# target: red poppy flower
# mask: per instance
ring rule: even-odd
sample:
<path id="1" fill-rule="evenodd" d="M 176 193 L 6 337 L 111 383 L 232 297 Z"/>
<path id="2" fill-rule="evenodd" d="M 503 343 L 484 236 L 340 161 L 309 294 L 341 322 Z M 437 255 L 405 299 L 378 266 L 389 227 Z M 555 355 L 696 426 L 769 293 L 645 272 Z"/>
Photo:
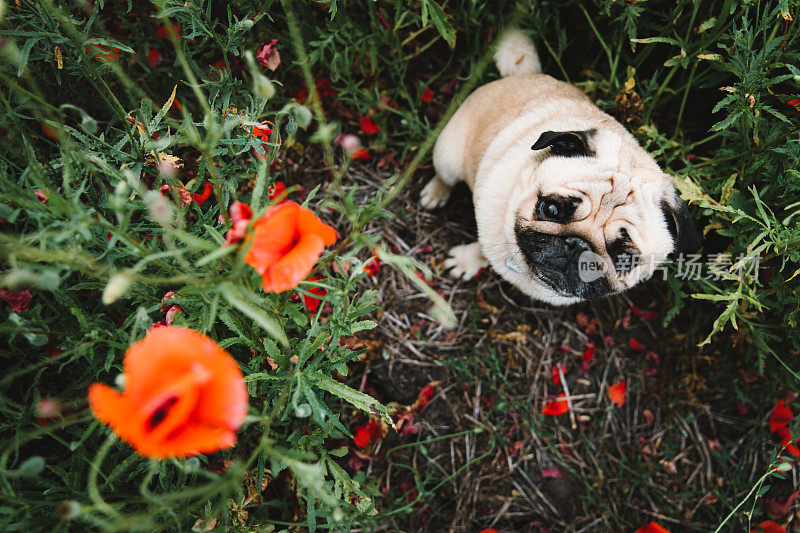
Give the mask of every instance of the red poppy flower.
<path id="1" fill-rule="evenodd" d="M 631 350 L 636 351 L 641 351 L 644 349 L 644 345 L 641 342 L 634 338 L 630 338 L 629 343 Z"/>
<path id="2" fill-rule="evenodd" d="M 361 129 L 365 134 L 370 135 L 374 135 L 380 131 L 380 127 L 373 122 L 369 117 L 364 117 L 360 119 L 359 125 Z"/>
<path id="3" fill-rule="evenodd" d="M 163 56 L 160 51 L 152 47 L 149 52 L 147 60 L 151 67 L 155 67 L 160 64 L 163 59 Z"/>
<path id="4" fill-rule="evenodd" d="M 198 205 L 202 205 L 206 201 L 207 201 L 213 192 L 213 187 L 210 181 L 205 181 L 202 191 L 193 194 L 193 199 Z"/>
<path id="5" fill-rule="evenodd" d="M 794 107 L 800 107 L 800 100 L 794 99 L 786 102 L 787 105 Z"/>
<path id="6" fill-rule="evenodd" d="M 429 102 L 431 101 L 433 96 L 434 96 L 434 92 L 428 87 L 426 87 L 423 91 L 420 97 L 420 99 L 424 102 Z"/>
<path id="7" fill-rule="evenodd" d="M 554 400 L 550 400 L 545 403 L 543 410 L 544 415 L 554 416 L 558 416 L 567 413 L 569 409 L 568 403 L 564 394 L 559 394 Z"/>
<path id="8" fill-rule="evenodd" d="M 335 230 L 323 222 L 310 210 L 290 201 L 286 201 L 269 208 L 264 216 L 256 221 L 246 239 L 251 246 L 244 260 L 262 276 L 264 291 L 281 292 L 295 287 L 309 275 L 325 246 L 333 244 L 337 238 Z"/>
<path id="9" fill-rule="evenodd" d="M 85 51 L 88 56 L 102 63 L 118 61 L 120 48 L 110 47 L 100 44 L 85 45 Z"/>
<path id="10" fill-rule="evenodd" d="M 256 59 L 258 63 L 272 71 L 275 71 L 282 61 L 276 46 L 279 40 L 280 39 L 276 38 L 271 40 L 261 43 L 256 52 Z"/>
<path id="11" fill-rule="evenodd" d="M 282 197 L 287 188 L 285 184 L 281 181 L 277 181 L 270 185 L 267 192 L 269 201 L 273 202 L 277 199 Z"/>
<path id="12" fill-rule="evenodd" d="M 133 344 L 126 352 L 124 362 L 125 390 L 122 394 L 107 385 L 96 383 L 91 385 L 88 392 L 90 406 L 98 420 L 110 426 L 120 438 L 131 445 L 142 455 L 155 458 L 180 457 L 202 453 L 208 453 L 233 446 L 236 441 L 236 432 L 241 425 L 247 412 L 248 398 L 242 373 L 234 359 L 211 339 L 198 332 L 184 328 L 164 326 L 151 331 L 145 338 Z"/>
<path id="13" fill-rule="evenodd" d="M 313 287 L 306 289 L 306 292 L 311 294 L 302 294 L 304 304 L 310 313 L 315 314 L 318 312 L 322 299 L 327 294 L 327 290 L 321 287 Z M 313 276 L 307 281 L 318 281 L 323 279 L 317 276 Z"/>
<path id="14" fill-rule="evenodd" d="M 232 226 L 225 236 L 225 240 L 226 244 L 231 244 L 239 241 L 245 237 L 246 230 L 253 216 L 252 209 L 246 204 L 240 201 L 236 201 L 231 204 L 230 211 Z"/>
<path id="15" fill-rule="evenodd" d="M 793 414 L 786 400 L 779 400 L 769 418 L 770 430 L 773 433 L 786 426 L 793 420 Z"/>
<path id="16" fill-rule="evenodd" d="M 754 529 L 749 533 L 786 533 L 786 529 L 779 524 L 773 521 L 764 521 L 759 524 L 758 529 Z"/>
<path id="17" fill-rule="evenodd" d="M 616 406 L 620 407 L 625 404 L 626 400 L 626 379 L 622 379 L 614 385 L 609 386 L 608 393 L 609 398 Z"/>
<path id="18" fill-rule="evenodd" d="M 488 529 L 486 529 L 481 531 L 480 533 L 501 533 L 496 530 L 492 528 Z"/>
<path id="19" fill-rule="evenodd" d="M 32 294 L 27 290 L 0 290 L 0 299 L 1 299 L 8 303 L 12 311 L 17 312 L 22 312 L 29 309 L 32 299 Z"/>
<path id="20" fill-rule="evenodd" d="M 635 533 L 669 533 L 669 531 L 662 526 L 654 521 L 648 524 L 647 524 L 636 531 Z"/>
<path id="21" fill-rule="evenodd" d="M 269 142 L 269 138 L 272 133 L 272 130 L 270 126 L 266 124 L 259 125 L 253 125 L 253 136 L 258 139 L 265 143 Z"/>

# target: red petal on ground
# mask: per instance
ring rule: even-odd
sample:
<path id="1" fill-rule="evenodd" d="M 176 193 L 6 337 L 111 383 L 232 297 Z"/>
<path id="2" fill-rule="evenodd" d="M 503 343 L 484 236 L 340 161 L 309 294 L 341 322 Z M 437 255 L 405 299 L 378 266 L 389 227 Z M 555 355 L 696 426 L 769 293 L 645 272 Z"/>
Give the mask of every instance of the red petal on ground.
<path id="1" fill-rule="evenodd" d="M 608 393 L 609 398 L 615 405 L 619 407 L 625 404 L 626 400 L 626 380 L 622 379 L 617 383 L 613 385 L 609 386 Z"/>
<path id="2" fill-rule="evenodd" d="M 635 338 L 631 337 L 629 341 L 629 345 L 632 351 L 641 351 L 644 349 L 644 345 L 639 341 Z"/>
<path id="3" fill-rule="evenodd" d="M 366 447 L 369 443 L 370 439 L 370 430 L 365 426 L 357 426 L 355 430 L 354 437 L 354 442 L 356 446 L 362 448 Z"/>
<path id="4" fill-rule="evenodd" d="M 421 389 L 418 395 L 418 401 L 420 401 L 420 405 L 423 406 L 427 404 L 432 396 L 434 391 L 434 387 L 430 384 L 428 384 Z"/>
<path id="5" fill-rule="evenodd" d="M 786 401 L 782 400 L 779 400 L 769 418 L 770 430 L 773 433 L 786 426 L 793 420 L 793 414 Z"/>
<path id="6" fill-rule="evenodd" d="M 568 403 L 564 394 L 558 395 L 556 399 L 547 401 L 544 406 L 543 411 L 543 415 L 554 416 L 559 416 L 568 412 L 569 408 Z"/>
<path id="7" fill-rule="evenodd" d="M 542 478 L 559 479 L 563 477 L 563 472 L 557 468 L 549 467 L 542 470 Z"/>
<path id="8" fill-rule="evenodd" d="M 759 524 L 758 529 L 754 529 L 749 533 L 787 533 L 784 527 L 777 523 L 772 521 L 764 521 Z"/>
<path id="9" fill-rule="evenodd" d="M 771 519 L 776 520 L 780 520 L 784 518 L 789 514 L 794 503 L 800 493 L 800 489 L 780 497 L 774 496 L 766 496 L 764 499 L 764 505 L 767 516 Z"/>
<path id="10" fill-rule="evenodd" d="M 669 533 L 669 531 L 662 526 L 654 521 L 650 523 L 637 530 L 635 533 Z"/>
<path id="11" fill-rule="evenodd" d="M 148 55 L 147 60 L 151 67 L 154 67 L 161 63 L 163 56 L 161 52 L 155 48 L 151 48 Z"/>
<path id="12" fill-rule="evenodd" d="M 551 377 L 554 385 L 559 385 L 561 381 L 560 376 L 562 374 L 566 374 L 567 370 L 564 364 L 559 362 L 555 364 L 552 368 L 551 373 Z"/>
<path id="13" fill-rule="evenodd" d="M 362 147 L 358 147 L 352 154 L 352 159 L 357 160 L 367 160 L 371 159 L 371 155 L 368 150 Z"/>
<path id="14" fill-rule="evenodd" d="M 374 135 L 380 131 L 380 127 L 373 122 L 371 118 L 367 117 L 364 117 L 360 119 L 359 125 L 361 129 L 365 134 L 370 135 Z"/>

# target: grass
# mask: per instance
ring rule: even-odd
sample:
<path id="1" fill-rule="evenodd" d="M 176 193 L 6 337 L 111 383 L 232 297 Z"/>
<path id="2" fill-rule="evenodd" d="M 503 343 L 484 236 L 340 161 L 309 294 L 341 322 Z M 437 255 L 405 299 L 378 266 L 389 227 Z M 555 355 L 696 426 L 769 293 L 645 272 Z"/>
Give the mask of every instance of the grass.
<path id="1" fill-rule="evenodd" d="M 255 2 L 28 2 L 5 4 L 0 23 L 0 105 L 0 287 L 30 293 L 33 300 L 20 312 L 0 304 L 0 357 L 6 370 L 0 381 L 0 523 L 3 529 L 192 530 L 360 530 L 429 531 L 634 530 L 653 520 L 672 531 L 748 531 L 769 518 L 788 525 L 795 507 L 796 471 L 776 472 L 781 448 L 765 423 L 777 399 L 797 391 L 799 230 L 796 219 L 798 183 L 798 2 L 577 1 Z M 675 178 L 704 234 L 704 255 L 758 253 L 762 256 L 759 276 L 739 275 L 732 265 L 714 279 L 653 281 L 624 295 L 565 309 L 534 304 L 487 271 L 471 282 L 453 282 L 440 269 L 446 250 L 475 236 L 470 193 L 461 188 L 443 211 L 420 212 L 415 198 L 432 171 L 429 154 L 438 129 L 471 89 L 494 78 L 490 45 L 507 24 L 522 27 L 536 39 L 545 72 L 576 84 L 625 125 Z M 174 323 L 207 333 L 235 357 L 246 375 L 251 410 L 234 449 L 184 460 L 154 461 L 139 456 L 94 419 L 85 400 L 91 382 L 114 383 L 125 351 L 154 322 L 166 322 L 162 296 L 174 290 L 181 309 Z M 275 201 L 269 191 L 278 181 L 288 185 L 288 198 L 309 205 L 340 234 L 315 268 L 315 279 L 282 294 L 264 293 L 238 247 L 222 247 L 232 200 L 243 200 L 261 214 Z M 384 420 L 383 435 L 364 448 L 355 447 L 352 435 L 372 418 Z M 541 414 L 548 397 L 568 389 L 572 413 L 555 418 Z M 277 38 L 281 64 L 273 71 L 255 62 L 260 43 Z M 340 133 L 357 134 L 371 159 L 351 159 L 335 141 Z M 616 407 L 608 400 L 608 387 L 626 379 L 626 402 Z M 209 200 L 182 205 L 181 188 L 197 194 L 211 183 Z M 268 122 L 273 131 L 267 144 L 253 137 L 253 125 Z M 585 374 L 579 367 L 589 341 L 597 348 Z M 375 252 L 384 262 L 376 276 L 364 269 Z M 404 414 L 417 432 L 389 429 Z M 364 116 L 380 127 L 372 136 L 358 130 Z M 431 402 L 418 406 L 418 393 L 434 383 Z M 309 311 L 302 296 L 319 298 L 321 312 Z M 564 365 L 558 387 L 551 371 Z"/>

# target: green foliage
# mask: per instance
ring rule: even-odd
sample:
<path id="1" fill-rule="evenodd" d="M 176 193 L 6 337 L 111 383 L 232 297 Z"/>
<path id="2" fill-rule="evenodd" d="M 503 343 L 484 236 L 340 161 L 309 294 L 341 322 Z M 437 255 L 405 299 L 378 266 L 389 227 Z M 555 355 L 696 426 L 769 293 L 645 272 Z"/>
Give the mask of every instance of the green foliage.
<path id="1" fill-rule="evenodd" d="M 441 110 L 420 101 L 424 88 L 439 88 L 455 76 L 472 83 L 484 81 L 487 45 L 508 21 L 516 22 L 535 36 L 546 72 L 576 82 L 606 110 L 624 119 L 619 97 L 635 93 L 642 105 L 626 124 L 671 173 L 704 232 L 706 254 L 761 255 L 761 276 L 741 274 L 735 262 L 720 267 L 713 278 L 683 283 L 671 278 L 670 318 L 712 301 L 717 316 L 697 319 L 698 344 L 727 343 L 719 333 L 732 333 L 748 347 L 750 365 L 796 387 L 795 356 L 800 347 L 800 266 L 798 109 L 786 103 L 799 97 L 798 1 L 600 1 L 482 2 L 471 0 L 287 2 L 275 3 L 159 0 L 152 3 L 46 1 L 6 4 L 1 26 L 0 167 L 0 287 L 33 292 L 32 308 L 21 313 L 0 308 L 4 375 L 0 380 L 2 529 L 14 530 L 31 523 L 54 526 L 60 516 L 97 529 L 185 530 L 201 519 L 230 527 L 279 526 L 300 522 L 311 530 L 377 521 L 374 487 L 350 477 L 341 462 L 350 433 L 341 416 L 357 409 L 390 421 L 385 407 L 341 382 L 359 353 L 340 344 L 342 337 L 373 328 L 375 292 L 362 292 L 363 263 L 378 239 L 358 231 L 374 216 L 390 216 L 386 206 L 414 168 L 365 199 L 356 198 L 346 179 L 348 160 L 338 166 L 330 141 L 351 126 L 334 122 L 313 96 L 301 103 L 291 97 L 313 78 L 331 78 L 338 102 L 357 113 L 373 112 L 380 129 L 369 148 L 424 158 Z M 114 382 L 127 347 L 160 319 L 163 294 L 172 289 L 183 311 L 174 322 L 208 334 L 236 358 L 246 375 L 252 407 L 237 448 L 209 457 L 157 462 L 138 457 L 92 418 L 84 397 L 90 382 Z M 257 274 L 241 261 L 245 250 L 224 244 L 229 205 L 238 198 L 251 204 L 257 216 L 266 211 L 276 152 L 309 142 L 308 150 L 323 152 L 333 182 L 310 193 L 307 202 L 338 217 L 342 240 L 317 265 L 320 280 L 303 282 L 296 292 L 263 293 Z M 273 74 L 252 61 L 260 41 L 280 37 L 281 68 Z M 323 321 L 291 297 L 324 287 L 330 318 Z M 204 204 L 181 202 L 181 187 L 198 194 L 206 182 L 213 184 L 213 196 Z M 39 400 L 56 397 L 62 415 L 37 423 Z M 263 501 L 247 503 L 245 479 L 269 485 Z M 411 260 L 380 251 L 382 257 L 415 280 Z M 266 146 L 252 136 L 252 126 L 268 121 L 274 130 Z M 423 283 L 444 323 L 453 319 L 445 302 Z M 205 468 L 222 460 L 234 461 L 224 473 Z M 170 157 L 180 158 L 185 167 L 168 171 Z M 147 61 L 152 49 L 164 56 L 160 64 Z M 98 62 L 99 54 L 119 54 L 117 61 Z M 180 24 L 179 34 L 157 30 Z M 437 93 L 436 107 L 452 99 Z"/>

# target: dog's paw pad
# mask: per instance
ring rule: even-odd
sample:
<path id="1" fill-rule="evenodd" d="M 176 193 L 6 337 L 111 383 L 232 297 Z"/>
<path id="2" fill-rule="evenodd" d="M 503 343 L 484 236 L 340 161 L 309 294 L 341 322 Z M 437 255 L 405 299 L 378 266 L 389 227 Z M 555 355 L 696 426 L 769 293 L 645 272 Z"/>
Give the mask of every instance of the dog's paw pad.
<path id="1" fill-rule="evenodd" d="M 468 280 L 473 278 L 479 273 L 481 269 L 488 266 L 488 262 L 484 257 L 480 248 L 480 244 L 476 242 L 471 244 L 456 246 L 449 250 L 448 255 L 443 264 L 444 268 L 450 271 L 450 276 L 457 279 L 463 279 Z"/>
<path id="2" fill-rule="evenodd" d="M 452 189 L 441 180 L 437 177 L 431 180 L 422 190 L 420 196 L 420 205 L 425 209 L 431 210 L 441 207 L 446 203 L 449 198 Z"/>

